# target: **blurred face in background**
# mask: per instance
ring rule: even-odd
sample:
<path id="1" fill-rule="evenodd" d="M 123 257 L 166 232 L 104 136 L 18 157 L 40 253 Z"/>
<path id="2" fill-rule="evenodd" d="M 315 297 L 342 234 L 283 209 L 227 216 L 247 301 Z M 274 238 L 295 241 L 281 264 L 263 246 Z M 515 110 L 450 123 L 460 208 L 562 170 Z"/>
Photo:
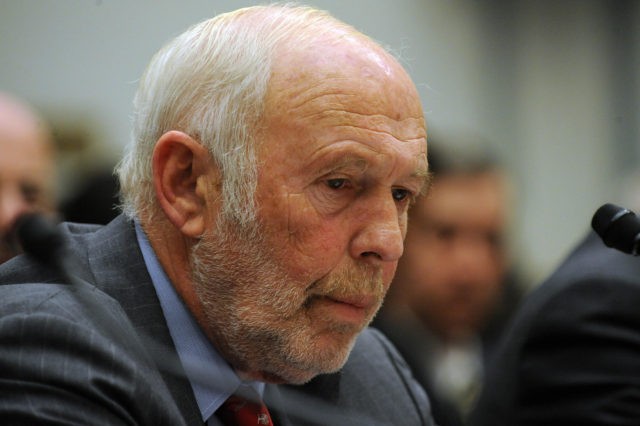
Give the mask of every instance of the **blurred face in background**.
<path id="1" fill-rule="evenodd" d="M 477 331 L 493 308 L 500 294 L 506 269 L 504 238 L 507 224 L 506 217 L 507 200 L 505 183 L 501 175 L 491 172 L 483 172 L 475 174 L 455 174 L 436 177 L 429 195 L 418 200 L 411 210 L 404 255 L 400 261 L 396 280 L 413 311 L 434 334 L 446 340 L 459 339 Z"/>
<path id="2" fill-rule="evenodd" d="M 22 214 L 33 211 L 50 212 L 54 210 L 54 173 L 53 154 L 46 127 L 24 107 L 0 94 L 0 264 L 19 253 L 19 248 L 8 240 L 8 234 L 17 218 Z"/>

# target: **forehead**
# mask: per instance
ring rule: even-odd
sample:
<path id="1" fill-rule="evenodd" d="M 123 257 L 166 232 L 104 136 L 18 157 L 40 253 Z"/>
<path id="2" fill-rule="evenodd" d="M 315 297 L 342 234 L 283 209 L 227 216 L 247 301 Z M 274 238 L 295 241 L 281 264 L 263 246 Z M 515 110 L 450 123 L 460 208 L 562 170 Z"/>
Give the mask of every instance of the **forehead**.
<path id="1" fill-rule="evenodd" d="M 50 179 L 53 168 L 53 162 L 51 149 L 46 142 L 39 140 L 39 135 L 27 133 L 18 137 L 14 134 L 10 134 L 0 130 L 0 173 L 0 177 L 5 180 L 13 179 L 37 181 L 45 181 Z"/>
<path id="2" fill-rule="evenodd" d="M 286 108 L 288 114 L 296 113 L 300 115 L 323 113 L 333 107 L 364 115 L 380 114 L 394 119 L 411 118 L 422 119 L 422 111 L 418 96 L 412 81 L 400 64 L 390 55 L 377 45 L 361 36 L 341 33 L 341 37 L 318 40 L 310 44 L 308 48 L 298 49 L 292 46 L 283 47 L 275 56 L 267 98 L 267 111 L 274 112 Z"/>
<path id="3" fill-rule="evenodd" d="M 366 151 L 382 154 L 401 154 L 419 158 L 424 162 L 426 131 L 420 101 L 412 81 L 399 64 L 380 48 L 356 37 L 317 44 L 314 49 L 277 56 L 266 100 L 264 127 L 265 143 L 264 151 L 271 157 L 290 158 L 293 151 L 298 156 L 315 157 L 330 149 L 345 149 L 345 142 L 354 142 Z"/>
<path id="4" fill-rule="evenodd" d="M 33 128 L 13 126 L 13 128 L 4 128 L 0 126 L 0 152 L 4 153 L 14 152 L 18 155 L 23 156 L 46 154 L 51 148 L 49 142 L 45 137 L 37 128 Z"/>

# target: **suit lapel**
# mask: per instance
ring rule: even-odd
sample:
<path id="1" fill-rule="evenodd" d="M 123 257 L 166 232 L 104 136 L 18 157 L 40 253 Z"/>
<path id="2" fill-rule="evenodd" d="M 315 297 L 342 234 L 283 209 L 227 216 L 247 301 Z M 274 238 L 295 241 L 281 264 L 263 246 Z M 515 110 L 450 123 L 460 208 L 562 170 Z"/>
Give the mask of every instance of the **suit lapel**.
<path id="1" fill-rule="evenodd" d="M 282 395 L 278 386 L 270 384 L 266 384 L 263 399 L 269 411 L 274 424 L 278 426 L 291 426 L 291 423 L 286 413 L 286 409 L 284 407 L 284 401 Z"/>
<path id="2" fill-rule="evenodd" d="M 143 336 L 143 342 L 156 363 L 167 386 L 178 406 L 187 424 L 203 424 L 191 386 L 184 373 L 171 337 L 154 288 L 144 262 L 136 237 L 133 223 L 120 216 L 112 222 L 90 236 L 87 247 L 89 267 L 93 275 L 92 280 L 98 287 L 120 303 L 139 335 Z"/>
<path id="3" fill-rule="evenodd" d="M 264 399 L 276 426 L 318 426 L 328 424 L 345 424 L 335 409 L 339 401 L 340 373 L 317 376 L 307 384 L 298 386 L 290 385 L 266 385 Z"/>

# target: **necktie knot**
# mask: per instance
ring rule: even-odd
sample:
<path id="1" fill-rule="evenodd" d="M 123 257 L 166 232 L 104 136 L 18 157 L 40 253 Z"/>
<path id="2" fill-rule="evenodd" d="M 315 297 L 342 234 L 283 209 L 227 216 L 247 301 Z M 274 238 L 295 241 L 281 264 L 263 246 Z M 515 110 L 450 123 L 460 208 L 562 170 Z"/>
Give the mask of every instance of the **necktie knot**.
<path id="1" fill-rule="evenodd" d="M 225 426 L 274 426 L 267 408 L 261 400 L 250 399 L 237 395 L 231 395 L 215 413 Z"/>

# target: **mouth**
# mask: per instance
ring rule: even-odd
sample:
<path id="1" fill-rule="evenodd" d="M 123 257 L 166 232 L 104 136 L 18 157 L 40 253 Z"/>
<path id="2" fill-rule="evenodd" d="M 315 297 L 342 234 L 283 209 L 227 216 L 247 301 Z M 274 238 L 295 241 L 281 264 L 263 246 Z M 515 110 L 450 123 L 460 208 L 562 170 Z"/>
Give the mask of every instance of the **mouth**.
<path id="1" fill-rule="evenodd" d="M 371 309 L 375 304 L 377 300 L 374 296 L 370 295 L 337 296 L 330 295 L 326 296 L 326 298 L 336 303 L 348 305 L 358 309 L 362 309 L 367 310 Z"/>
<path id="2" fill-rule="evenodd" d="M 382 279 L 381 270 L 373 268 L 355 265 L 357 266 L 326 275 L 312 283 L 307 289 L 306 308 L 313 312 L 313 317 L 330 324 L 331 328 L 335 327 L 353 331 L 360 330 L 367 325 L 381 304 L 385 291 Z"/>
<path id="3" fill-rule="evenodd" d="M 378 299 L 374 296 L 364 295 L 342 296 L 326 295 L 328 296 L 320 296 L 315 299 L 315 304 L 320 310 L 324 311 L 324 314 L 332 320 L 347 323 L 359 325 L 363 325 L 370 316 L 376 305 Z"/>

